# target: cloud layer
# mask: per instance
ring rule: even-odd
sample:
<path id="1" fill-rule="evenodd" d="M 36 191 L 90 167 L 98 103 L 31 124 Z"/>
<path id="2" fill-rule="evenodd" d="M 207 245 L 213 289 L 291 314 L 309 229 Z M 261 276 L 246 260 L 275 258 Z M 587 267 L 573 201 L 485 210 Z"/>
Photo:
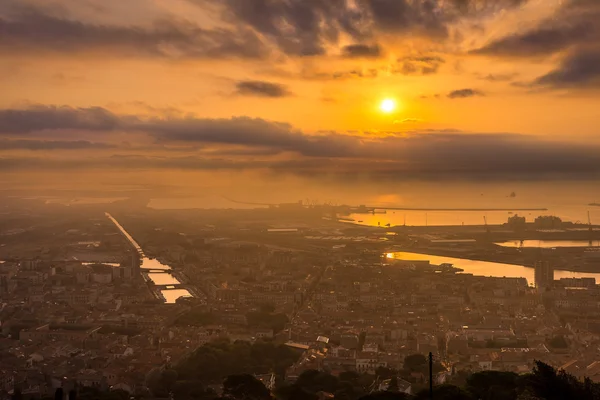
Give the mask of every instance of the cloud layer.
<path id="1" fill-rule="evenodd" d="M 284 85 L 272 82 L 258 81 L 241 81 L 236 84 L 237 92 L 238 94 L 248 96 L 255 96 L 271 98 L 275 98 L 284 97 L 292 95 L 291 91 Z"/>
<path id="2" fill-rule="evenodd" d="M 0 111 L 0 133 L 13 138 L 0 142 L 0 148 L 45 148 L 49 149 L 98 148 L 102 145 L 85 142 L 74 142 L 70 145 L 51 140 L 42 144 L 18 138 L 35 133 L 37 139 L 42 132 L 76 133 L 80 131 L 94 132 L 99 139 L 112 133 L 143 133 L 153 140 L 155 148 L 121 148 L 117 151 L 107 144 L 103 155 L 74 160 L 58 158 L 32 159 L 4 156 L 0 162 L 5 168 L 22 169 L 39 167 L 64 168 L 73 163 L 79 163 L 80 167 L 141 168 L 224 169 L 261 170 L 286 174 L 318 176 L 326 175 L 345 179 L 362 176 L 390 180 L 434 179 L 546 179 L 559 178 L 581 179 L 600 176 L 600 165 L 597 160 L 600 149 L 594 146 L 560 142 L 553 142 L 528 136 L 509 134 L 470 134 L 458 132 L 424 131 L 372 135 L 331 132 L 320 134 L 307 134 L 287 124 L 253 118 L 209 119 L 192 117 L 176 118 L 146 118 L 118 115 L 102 108 L 37 107 L 30 109 Z M 187 149 L 198 148 L 200 152 L 179 156 L 168 152 L 168 148 L 176 148 L 182 145 Z"/>
<path id="3" fill-rule="evenodd" d="M 361 0 L 353 2 L 345 0 L 293 0 L 279 1 L 257 0 L 188 0 L 203 11 L 210 10 L 219 20 L 209 28 L 185 18 L 166 15 L 150 24 L 134 25 L 100 23 L 92 20 L 80 20 L 71 15 L 68 8 L 33 7 L 33 3 L 22 3 L 17 0 L 8 0 L 0 9 L 0 52 L 28 52 L 51 51 L 65 54 L 98 52 L 116 55 L 137 55 L 154 57 L 207 58 L 237 57 L 246 58 L 266 58 L 274 51 L 293 57 L 309 57 L 336 53 L 329 48 L 341 47 L 341 54 L 347 57 L 378 57 L 384 52 L 378 38 L 383 34 L 402 36 L 447 39 L 452 24 L 519 6 L 525 0 Z M 348 39 L 356 44 L 341 46 Z M 98 2 L 97 6 L 102 9 L 107 8 L 105 4 Z"/>
<path id="4" fill-rule="evenodd" d="M 175 57 L 180 58 L 217 58 L 228 57 L 259 58 L 267 55 L 267 50 L 253 32 L 248 30 L 228 28 L 205 29 L 190 22 L 169 18 L 157 21 L 150 27 L 137 27 L 100 24 L 75 20 L 62 16 L 51 14 L 42 10 L 29 7 L 14 6 L 0 16 L 0 53 L 22 53 L 53 52 L 66 54 L 87 53 L 99 53 L 123 56 Z"/>
<path id="5" fill-rule="evenodd" d="M 527 59 L 546 58 L 557 55 L 562 58 L 555 69 L 531 82 L 531 86 L 539 86 L 551 88 L 571 88 L 600 87 L 600 69 L 598 62 L 600 50 L 600 2 L 593 0 L 565 0 L 554 15 L 535 26 L 522 32 L 517 32 L 496 40 L 471 52 L 475 54 L 497 57 Z"/>

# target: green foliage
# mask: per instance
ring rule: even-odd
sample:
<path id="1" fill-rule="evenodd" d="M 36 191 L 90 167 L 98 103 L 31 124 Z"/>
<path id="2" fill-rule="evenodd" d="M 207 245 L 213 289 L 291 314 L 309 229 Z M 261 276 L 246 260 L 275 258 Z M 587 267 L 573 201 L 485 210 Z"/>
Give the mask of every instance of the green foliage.
<path id="1" fill-rule="evenodd" d="M 567 348 L 568 348 L 568 344 L 566 340 L 563 336 L 556 336 L 551 339 L 549 343 L 552 348 L 562 349 Z"/>
<path id="2" fill-rule="evenodd" d="M 175 383 L 172 391 L 175 399 L 176 400 L 199 399 L 206 398 L 208 394 L 206 389 L 202 383 L 198 381 L 188 381 L 180 380 Z"/>
<path id="3" fill-rule="evenodd" d="M 307 370 L 302 373 L 293 385 L 288 385 L 278 388 L 276 397 L 283 400 L 294 399 L 316 399 L 319 392 L 332 393 L 337 400 L 355 400 L 365 393 L 365 387 L 361 385 L 361 376 L 355 372 L 345 372 L 341 374 L 339 378 L 325 372 L 314 370 Z"/>
<path id="4" fill-rule="evenodd" d="M 399 389 L 398 380 L 397 376 L 393 376 L 390 381 L 390 383 L 387 389 L 388 392 L 392 392 L 394 393 L 399 392 Z"/>
<path id="5" fill-rule="evenodd" d="M 231 375 L 226 378 L 223 384 L 223 392 L 224 396 L 238 400 L 267 400 L 271 399 L 270 391 L 266 388 L 264 384 L 253 376 L 249 374 L 241 374 L 237 375 Z"/>
<path id="6" fill-rule="evenodd" d="M 316 393 L 320 391 L 331 393 L 333 393 L 339 388 L 339 379 L 327 373 L 315 370 L 306 370 L 298 378 L 296 382 L 299 386 L 311 393 Z"/>
<path id="7" fill-rule="evenodd" d="M 360 375 L 357 372 L 353 371 L 345 371 L 341 373 L 340 373 L 338 377 L 340 381 L 344 382 L 348 382 L 357 385 L 359 382 Z"/>
<path id="8" fill-rule="evenodd" d="M 273 314 L 271 313 L 260 311 L 255 312 L 251 312 L 246 315 L 249 328 L 250 327 L 257 328 L 261 328 L 272 329 L 276 333 L 282 331 L 289 322 L 287 315 L 280 313 Z"/>
<path id="9" fill-rule="evenodd" d="M 385 367 L 379 367 L 375 370 L 375 374 L 379 379 L 383 380 L 390 379 L 397 376 L 398 372 L 392 369 Z"/>
<path id="10" fill-rule="evenodd" d="M 515 399 L 519 382 L 519 376 L 512 372 L 490 371 L 486 371 L 473 374 L 467 378 L 466 384 L 466 388 L 475 398 L 485 400 L 505 400 Z"/>
<path id="11" fill-rule="evenodd" d="M 445 384 L 444 385 L 434 386 L 433 391 L 433 398 L 436 400 L 477 400 L 471 394 L 463 389 L 453 385 Z M 415 396 L 415 400 L 427 400 L 430 398 L 429 389 L 426 389 L 421 391 Z"/>
<path id="12" fill-rule="evenodd" d="M 171 392 L 173 389 L 178 379 L 178 373 L 176 370 L 172 369 L 169 368 L 162 371 L 159 381 L 162 387 L 163 387 L 168 391 L 166 392 Z"/>
<path id="13" fill-rule="evenodd" d="M 221 380 L 229 375 L 249 373 L 258 374 L 273 372 L 279 375 L 283 375 L 286 369 L 294 363 L 299 357 L 298 351 L 283 345 L 279 345 L 266 341 L 258 341 L 253 344 L 242 341 L 231 343 L 227 341 L 207 343 L 200 347 L 178 365 L 176 369 L 179 373 L 180 379 L 191 380 L 199 380 L 203 382 L 212 382 Z"/>
<path id="14" fill-rule="evenodd" d="M 276 398 L 279 400 L 317 400 L 320 398 L 315 394 L 307 391 L 297 384 L 293 384 L 291 385 L 287 385 L 280 387 L 276 390 Z"/>
<path id="15" fill-rule="evenodd" d="M 76 396 L 77 400 L 128 400 L 130 396 L 128 392 L 121 390 L 101 391 L 100 389 L 93 387 L 81 387 L 78 392 Z M 68 394 L 71 396 L 73 394 Z"/>
<path id="16" fill-rule="evenodd" d="M 356 399 L 361 396 L 365 392 L 363 388 L 355 384 L 345 381 L 340 381 L 337 389 L 334 393 L 334 398 L 337 400 L 352 400 Z"/>
<path id="17" fill-rule="evenodd" d="M 531 395 L 547 400 L 575 399 L 580 400 L 595 400 L 600 399 L 600 384 L 594 383 L 587 379 L 582 382 L 575 377 L 562 371 L 558 371 L 551 367 L 543 363 L 538 361 L 532 373 L 525 377 L 525 386 Z"/>
<path id="18" fill-rule="evenodd" d="M 414 354 L 406 357 L 404 361 L 404 369 L 413 372 L 425 372 L 428 368 L 427 364 L 428 364 L 427 358 L 421 354 Z"/>
<path id="19" fill-rule="evenodd" d="M 271 313 L 275 312 L 275 306 L 274 304 L 269 302 L 264 302 L 266 303 L 262 303 L 259 307 L 260 312 L 265 313 Z"/>
<path id="20" fill-rule="evenodd" d="M 360 398 L 359 400 L 407 400 L 412 398 L 412 397 L 406 394 L 402 393 L 394 393 L 387 391 L 389 392 L 378 392 L 361 397 Z"/>

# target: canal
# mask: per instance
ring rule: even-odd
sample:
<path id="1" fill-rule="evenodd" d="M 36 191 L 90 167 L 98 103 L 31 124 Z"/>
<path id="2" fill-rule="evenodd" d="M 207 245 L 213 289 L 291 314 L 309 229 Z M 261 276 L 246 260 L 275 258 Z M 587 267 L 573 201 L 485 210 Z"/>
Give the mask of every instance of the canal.
<path id="1" fill-rule="evenodd" d="M 174 304 L 178 298 L 185 297 L 192 297 L 192 294 L 186 289 L 177 288 L 176 286 L 182 283 L 170 273 L 171 267 L 162 263 L 158 260 L 147 257 L 140 246 L 135 240 L 113 216 L 108 213 L 104 213 L 115 225 L 127 239 L 139 254 L 141 261 L 140 268 L 145 275 L 156 285 L 161 286 L 169 286 L 159 291 L 167 304 Z"/>

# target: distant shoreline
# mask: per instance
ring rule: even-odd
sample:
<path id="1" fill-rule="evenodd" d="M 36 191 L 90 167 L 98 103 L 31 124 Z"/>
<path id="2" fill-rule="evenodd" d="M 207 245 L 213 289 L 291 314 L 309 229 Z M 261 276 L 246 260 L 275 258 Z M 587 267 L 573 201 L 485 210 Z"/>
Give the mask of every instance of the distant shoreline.
<path id="1" fill-rule="evenodd" d="M 471 211 L 476 212 L 483 211 L 483 212 L 487 211 L 491 212 L 496 211 L 516 212 L 515 211 L 521 212 L 526 211 L 548 211 L 548 208 L 422 208 L 400 207 L 372 207 L 373 209 L 378 210 L 388 210 L 411 211 L 443 211 L 447 212 L 458 211 Z"/>

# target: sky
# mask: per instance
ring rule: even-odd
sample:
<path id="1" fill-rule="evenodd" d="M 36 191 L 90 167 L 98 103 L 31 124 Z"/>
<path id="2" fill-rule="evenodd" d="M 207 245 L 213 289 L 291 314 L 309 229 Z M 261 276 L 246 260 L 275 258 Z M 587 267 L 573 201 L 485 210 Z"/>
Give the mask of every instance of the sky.
<path id="1" fill-rule="evenodd" d="M 260 182 L 286 182 L 291 186 L 314 182 L 329 188 L 364 182 L 383 187 L 402 182 L 595 181 L 600 175 L 600 10 L 598 0 L 73 0 L 0 0 L 0 168 L 4 185 L 45 184 L 56 181 L 89 186 L 107 176 L 120 182 L 187 183 L 193 180 L 222 188 Z M 396 107 L 390 112 L 381 111 L 380 104 L 390 99 Z"/>

